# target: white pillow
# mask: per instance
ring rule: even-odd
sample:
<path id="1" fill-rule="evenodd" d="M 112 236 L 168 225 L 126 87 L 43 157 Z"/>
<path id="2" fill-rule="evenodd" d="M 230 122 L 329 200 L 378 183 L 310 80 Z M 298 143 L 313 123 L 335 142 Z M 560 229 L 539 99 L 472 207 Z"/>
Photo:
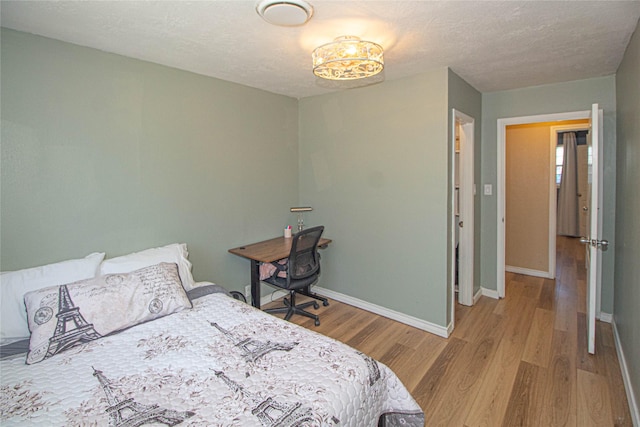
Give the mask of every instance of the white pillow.
<path id="1" fill-rule="evenodd" d="M 64 261 L 42 266 L 10 272 L 1 272 L 0 277 L 0 343 L 12 341 L 29 337 L 27 318 L 23 297 L 25 293 L 48 287 L 55 286 L 95 277 L 98 272 L 99 266 L 105 255 L 104 253 L 92 253 L 84 258 Z"/>
<path id="2" fill-rule="evenodd" d="M 186 244 L 172 244 L 162 247 L 149 249 L 142 251 L 118 257 L 109 259 L 103 261 L 100 267 L 100 273 L 103 275 L 121 273 L 128 273 L 146 267 L 158 264 L 163 262 L 170 263 L 174 263 L 178 265 L 179 275 L 183 286 L 187 292 L 196 286 L 191 271 L 192 264 L 188 260 L 188 253 Z"/>

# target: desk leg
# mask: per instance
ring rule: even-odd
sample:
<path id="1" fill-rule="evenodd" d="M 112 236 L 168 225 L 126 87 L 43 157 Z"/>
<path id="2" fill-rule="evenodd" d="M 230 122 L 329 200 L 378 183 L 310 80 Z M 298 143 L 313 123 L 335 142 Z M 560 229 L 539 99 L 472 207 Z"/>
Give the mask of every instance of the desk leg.
<path id="1" fill-rule="evenodd" d="M 259 262 L 251 259 L 251 305 L 259 309 L 260 309 L 260 291 L 259 268 Z"/>

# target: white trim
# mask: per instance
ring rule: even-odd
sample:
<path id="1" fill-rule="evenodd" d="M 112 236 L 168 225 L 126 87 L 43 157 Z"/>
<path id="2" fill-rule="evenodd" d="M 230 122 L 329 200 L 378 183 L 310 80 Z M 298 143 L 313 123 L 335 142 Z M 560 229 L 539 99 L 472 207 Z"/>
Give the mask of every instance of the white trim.
<path id="1" fill-rule="evenodd" d="M 434 334 L 448 339 L 450 333 L 449 328 L 453 326 L 445 327 L 393 310 L 353 297 L 321 287 L 316 286 L 312 289 L 318 294 L 371 312 Z"/>
<path id="2" fill-rule="evenodd" d="M 598 204 L 601 210 L 598 216 L 598 224 L 597 228 L 598 234 L 598 239 L 604 239 L 603 233 L 604 203 L 604 132 L 603 134 L 604 124 L 603 109 L 598 108 L 598 133 L 597 137 L 599 148 L 598 147 L 599 155 L 598 166 L 599 170 L 598 174 L 599 178 Z M 596 313 L 601 312 L 602 276 L 602 250 L 598 250 L 597 265 L 598 276 L 596 280 Z"/>
<path id="3" fill-rule="evenodd" d="M 490 298 L 496 299 L 500 299 L 500 297 L 498 293 L 498 291 L 482 287 L 481 289 L 482 293 L 482 296 L 486 296 Z"/>
<path id="4" fill-rule="evenodd" d="M 505 271 L 513 273 L 525 275 L 530 276 L 554 279 L 554 275 L 547 271 L 536 270 L 525 268 L 507 265 L 505 267 Z M 555 249 L 554 254 L 555 256 Z"/>
<path id="5" fill-rule="evenodd" d="M 620 366 L 630 411 L 632 424 L 634 426 L 640 426 L 640 412 L 635 394 L 633 388 L 630 373 L 622 347 L 620 343 L 620 339 L 615 321 L 613 318 L 612 324 L 615 346 Z"/>
<path id="6" fill-rule="evenodd" d="M 506 237 L 505 222 L 505 195 L 504 197 L 506 182 L 506 133 L 507 119 L 498 119 L 497 124 L 497 136 L 498 140 L 497 145 L 497 179 L 496 186 L 497 208 L 496 255 L 496 266 L 497 270 L 496 279 L 496 291 L 500 299 L 505 297 L 505 241 Z"/>
<path id="7" fill-rule="evenodd" d="M 601 321 L 607 323 L 613 323 L 613 315 L 608 313 L 600 312 L 599 314 L 598 312 L 597 318 Z"/>
<path id="8" fill-rule="evenodd" d="M 479 288 L 477 292 L 474 294 L 473 301 L 474 306 L 483 294 L 483 289 L 481 288 Z"/>
<path id="9" fill-rule="evenodd" d="M 447 337 L 444 338 L 447 338 L 452 334 L 454 329 L 454 324 L 453 320 L 452 320 L 447 327 Z"/>
<path id="10" fill-rule="evenodd" d="M 511 125 L 582 119 L 590 119 L 590 110 L 572 112 L 545 114 L 538 115 L 507 118 L 502 118 L 497 120 L 497 169 L 496 173 L 497 179 L 496 187 L 497 203 L 497 212 L 496 219 L 497 223 L 496 242 L 496 282 L 497 292 L 500 297 L 504 297 L 505 293 L 505 279 L 504 275 L 505 269 L 505 193 L 506 145 L 506 126 Z"/>
<path id="11" fill-rule="evenodd" d="M 556 255 L 557 213 L 557 200 L 558 190 L 556 184 L 556 158 L 557 136 L 557 131 L 554 137 L 550 137 L 549 141 L 550 155 L 549 193 L 549 216 L 548 221 L 549 225 L 548 232 L 548 278 L 555 279 L 556 271 Z M 554 134 L 552 126 L 551 130 L 551 134 Z"/>

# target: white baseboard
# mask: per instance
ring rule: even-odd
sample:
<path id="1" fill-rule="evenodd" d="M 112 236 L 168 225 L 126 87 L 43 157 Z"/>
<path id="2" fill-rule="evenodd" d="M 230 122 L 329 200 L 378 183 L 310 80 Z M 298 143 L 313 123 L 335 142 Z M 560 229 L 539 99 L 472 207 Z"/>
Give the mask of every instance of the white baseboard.
<path id="1" fill-rule="evenodd" d="M 315 286 L 313 291 L 321 295 L 371 312 L 434 334 L 445 338 L 449 337 L 451 326 L 445 327 L 384 307 L 353 297 L 321 287 Z"/>
<path id="2" fill-rule="evenodd" d="M 488 289 L 483 287 L 481 287 L 481 291 L 483 296 L 486 296 L 495 299 L 500 299 L 499 295 L 497 290 Z"/>
<path id="3" fill-rule="evenodd" d="M 608 313 L 602 312 L 600 312 L 597 317 L 600 321 L 611 324 L 613 321 L 613 315 Z"/>
<path id="4" fill-rule="evenodd" d="M 454 323 L 452 322 L 451 321 L 447 327 L 447 337 L 450 336 L 454 329 Z"/>
<path id="5" fill-rule="evenodd" d="M 481 288 L 479 288 L 477 292 L 474 295 L 473 300 L 473 304 L 475 305 L 483 294 L 483 289 Z"/>
<path id="6" fill-rule="evenodd" d="M 511 266 L 505 266 L 505 271 L 513 273 L 531 276 L 538 277 L 553 279 L 554 275 L 547 271 L 543 271 L 524 268 Z"/>
<path id="7" fill-rule="evenodd" d="M 640 413 L 637 400 L 633 389 L 629 371 L 624 353 L 620 343 L 620 340 L 616 326 L 615 319 L 612 319 L 612 324 L 615 346 L 620 366 L 630 411 L 633 426 L 640 426 Z"/>

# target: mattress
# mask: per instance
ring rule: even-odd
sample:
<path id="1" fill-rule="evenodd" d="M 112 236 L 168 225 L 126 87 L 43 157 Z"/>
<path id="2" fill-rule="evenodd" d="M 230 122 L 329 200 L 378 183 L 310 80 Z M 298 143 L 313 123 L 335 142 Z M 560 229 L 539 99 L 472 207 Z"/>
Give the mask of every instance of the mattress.
<path id="1" fill-rule="evenodd" d="M 383 364 L 335 340 L 274 317 L 221 293 L 203 296 L 193 301 L 193 309 L 182 311 L 70 349 L 34 365 L 25 365 L 24 357 L 1 361 L 0 423 L 4 426 L 22 425 L 63 426 L 73 425 L 102 426 L 180 425 L 184 426 L 424 426 L 424 417 L 420 408 L 394 373 Z"/>

